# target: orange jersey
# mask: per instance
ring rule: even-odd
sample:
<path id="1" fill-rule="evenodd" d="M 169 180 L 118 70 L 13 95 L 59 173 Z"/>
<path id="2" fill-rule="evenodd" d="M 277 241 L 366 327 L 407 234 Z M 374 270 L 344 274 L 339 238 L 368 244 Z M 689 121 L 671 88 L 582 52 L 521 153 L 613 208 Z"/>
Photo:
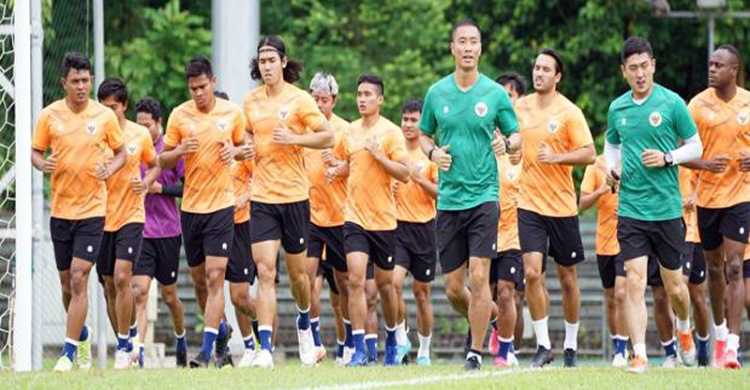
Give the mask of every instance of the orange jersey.
<path id="1" fill-rule="evenodd" d="M 232 165 L 233 191 L 234 190 L 235 199 L 239 199 L 250 190 L 251 179 L 253 170 L 253 163 L 250 161 L 234 161 Z M 235 206 L 234 223 L 236 224 L 240 224 L 250 220 L 250 204 L 249 199 L 240 207 Z"/>
<path id="2" fill-rule="evenodd" d="M 619 194 L 609 191 L 597 198 L 597 208 L 596 251 L 597 255 L 610 256 L 619 254 L 620 250 L 619 243 L 617 237 L 617 218 Z M 580 188 L 581 194 L 592 194 L 606 182 L 606 164 L 603 154 L 597 157 L 595 164 L 587 166 L 584 175 Z"/>
<path id="3" fill-rule="evenodd" d="M 180 105 L 172 111 L 167 124 L 165 140 L 165 147 L 175 147 L 188 137 L 195 137 L 198 142 L 198 152 L 184 155 L 185 167 L 185 182 L 181 210 L 192 213 L 206 214 L 234 206 L 234 196 L 231 173 L 231 164 L 223 163 L 220 158 L 220 150 L 225 143 L 239 144 L 243 141 L 245 121 L 240 108 L 235 104 L 223 99 L 216 99 L 215 105 L 210 113 L 202 113 L 196 107 L 195 103 L 191 100 Z"/>
<path id="4" fill-rule="evenodd" d="M 436 214 L 436 202 L 419 183 L 412 180 L 406 183 L 401 183 L 395 180 L 397 187 L 396 195 L 397 215 L 397 220 L 400 221 L 416 223 L 425 223 L 435 218 Z M 434 183 L 438 183 L 438 168 L 436 164 L 430 161 L 420 148 L 419 147 L 408 152 L 410 162 L 419 175 Z"/>
<path id="5" fill-rule="evenodd" d="M 728 156 L 731 160 L 725 171 L 720 173 L 715 173 L 708 171 L 699 171 L 697 185 L 697 205 L 706 208 L 725 208 L 744 202 L 750 201 L 750 173 L 739 171 L 739 163 L 740 153 L 750 153 L 750 92 L 737 86 L 737 92 L 734 98 L 729 102 L 725 102 L 717 97 L 714 89 L 710 88 L 700 93 L 691 100 L 688 107 L 698 129 L 698 133 L 703 143 L 703 153 L 702 158 L 707 160 L 719 156 Z"/>
<path id="6" fill-rule="evenodd" d="M 323 160 L 323 150 L 305 148 L 305 164 L 309 174 L 310 188 L 309 194 L 311 222 L 319 227 L 327 227 L 340 226 L 344 224 L 344 207 L 347 191 L 347 178 L 337 178 L 330 183 L 326 177 L 326 173 L 329 167 Z M 348 129 L 349 123 L 333 113 L 329 121 L 335 135 L 336 143 L 340 140 Z"/>
<path id="7" fill-rule="evenodd" d="M 252 191 L 252 200 L 273 204 L 291 203 L 305 200 L 309 198 L 308 172 L 305 166 L 304 148 L 300 146 L 276 144 L 272 139 L 274 129 L 283 124 L 297 134 L 304 134 L 310 129 L 316 129 L 326 120 L 313 99 L 308 93 L 287 82 L 282 92 L 273 98 L 269 96 L 265 85 L 256 88 L 247 95 L 244 102 L 244 111 L 246 115 L 248 131 L 253 134 L 256 148 L 254 181 Z"/>
<path id="8" fill-rule="evenodd" d="M 544 142 L 557 153 L 571 152 L 594 143 L 591 133 L 581 110 L 559 93 L 549 107 L 543 109 L 538 106 L 536 94 L 529 95 L 517 101 L 515 108 L 519 121 L 523 147 L 523 175 L 521 179 L 521 195 L 519 207 L 545 216 L 556 217 L 567 217 L 576 216 L 578 212 L 576 195 L 572 175 L 572 165 L 546 164 L 537 161 L 537 151 Z"/>
<path id="9" fill-rule="evenodd" d="M 138 195 L 131 189 L 131 183 L 133 178 L 141 179 L 140 164 L 149 165 L 155 163 L 156 154 L 152 139 L 148 129 L 134 122 L 128 120 L 123 130 L 126 153 L 126 161 L 122 168 L 106 181 L 107 197 L 107 202 L 104 231 L 109 232 L 115 232 L 125 225 L 131 223 L 145 223 L 145 194 Z"/>
<path id="10" fill-rule="evenodd" d="M 51 216 L 56 218 L 74 220 L 105 216 L 107 196 L 105 182 L 96 179 L 96 165 L 105 162 L 107 150 L 115 150 L 123 145 L 123 133 L 113 111 L 91 99 L 84 110 L 77 114 L 69 110 L 64 98 L 51 104 L 41 111 L 34 133 L 32 147 L 36 150 L 43 152 L 50 148 L 57 158 L 57 170 L 51 174 Z"/>
<path id="11" fill-rule="evenodd" d="M 361 118 L 351 124 L 349 130 L 336 145 L 334 152 L 339 159 L 348 160 L 350 165 L 350 174 L 348 180 L 348 192 L 345 207 L 345 220 L 359 225 L 365 229 L 371 231 L 394 230 L 397 225 L 396 206 L 391 185 L 392 178 L 364 147 L 365 140 L 374 136 L 380 144 L 381 149 L 388 159 L 397 161 L 406 159 L 408 155 L 406 150 L 404 137 L 400 128 L 384 117 L 380 117 L 377 122 L 372 128 L 363 129 Z"/>
<path id="12" fill-rule="evenodd" d="M 685 241 L 693 243 L 701 243 L 700 239 L 697 221 L 697 212 L 695 206 L 689 210 L 683 208 L 683 218 L 686 226 Z M 681 192 L 683 200 L 693 196 L 698 171 L 694 171 L 679 165 L 679 179 Z"/>
<path id="13" fill-rule="evenodd" d="M 499 196 L 500 200 L 500 217 L 498 225 L 498 238 L 497 242 L 498 252 L 502 252 L 510 250 L 520 250 L 520 245 L 518 229 L 518 215 L 517 211 L 518 207 L 520 184 L 520 180 L 522 164 L 512 165 L 506 154 L 497 159 L 498 169 L 500 184 Z"/>

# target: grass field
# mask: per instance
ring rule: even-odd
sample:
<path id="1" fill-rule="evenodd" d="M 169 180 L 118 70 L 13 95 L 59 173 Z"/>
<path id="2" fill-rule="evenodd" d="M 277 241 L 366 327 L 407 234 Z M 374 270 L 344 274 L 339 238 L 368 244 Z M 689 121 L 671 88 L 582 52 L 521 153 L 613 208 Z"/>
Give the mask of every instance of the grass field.
<path id="1" fill-rule="evenodd" d="M 206 389 L 219 390 L 240 388 L 245 389 L 301 389 L 344 390 L 391 388 L 460 389 L 531 389 L 536 390 L 587 389 L 674 389 L 731 390 L 750 389 L 750 370 L 731 371 L 719 371 L 711 369 L 691 369 L 683 368 L 664 370 L 654 367 L 648 374 L 637 376 L 626 374 L 621 370 L 602 366 L 592 365 L 569 371 L 558 367 L 539 370 L 532 370 L 525 368 L 514 370 L 500 370 L 487 366 L 479 373 L 464 373 L 461 363 L 440 364 L 427 368 L 412 366 L 385 368 L 381 366 L 358 369 L 338 368 L 330 361 L 315 368 L 303 368 L 295 360 L 277 366 L 272 372 L 258 369 L 154 370 L 117 372 L 111 369 L 105 371 L 93 370 L 88 373 L 55 374 L 48 366 L 43 372 L 20 374 L 6 372 L 0 373 L 0 389 L 92 389 L 114 390 L 119 389 Z"/>

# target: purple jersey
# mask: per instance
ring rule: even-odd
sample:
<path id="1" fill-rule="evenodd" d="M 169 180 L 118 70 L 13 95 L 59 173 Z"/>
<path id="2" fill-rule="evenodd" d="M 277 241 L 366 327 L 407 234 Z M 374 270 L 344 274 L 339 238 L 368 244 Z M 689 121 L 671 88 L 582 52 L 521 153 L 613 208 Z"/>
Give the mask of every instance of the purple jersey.
<path id="1" fill-rule="evenodd" d="M 181 235 L 181 228 L 177 202 L 174 197 L 157 194 L 147 194 L 145 201 L 145 222 L 143 234 L 143 238 L 166 238 L 175 237 Z M 163 186 L 170 186 L 179 184 L 184 174 L 184 162 L 180 158 L 175 168 L 169 169 L 163 169 L 157 181 Z M 162 135 L 160 134 L 154 145 L 157 155 L 162 153 L 164 146 L 164 140 Z M 142 164 L 141 169 L 142 178 L 145 175 L 146 167 Z"/>

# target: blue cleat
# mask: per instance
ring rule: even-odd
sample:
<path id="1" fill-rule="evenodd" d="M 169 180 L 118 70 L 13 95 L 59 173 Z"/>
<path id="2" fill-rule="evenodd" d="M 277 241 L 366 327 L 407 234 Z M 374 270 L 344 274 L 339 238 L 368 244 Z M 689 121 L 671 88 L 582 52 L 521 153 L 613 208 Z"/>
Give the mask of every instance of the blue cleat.
<path id="1" fill-rule="evenodd" d="M 398 347 L 394 345 L 392 346 L 386 346 L 385 351 L 384 366 L 396 366 L 400 365 L 400 360 L 398 360 Z"/>
<path id="2" fill-rule="evenodd" d="M 365 352 L 356 351 L 352 357 L 350 361 L 347 366 L 350 367 L 362 367 L 367 366 L 369 362 L 368 360 L 368 356 Z"/>

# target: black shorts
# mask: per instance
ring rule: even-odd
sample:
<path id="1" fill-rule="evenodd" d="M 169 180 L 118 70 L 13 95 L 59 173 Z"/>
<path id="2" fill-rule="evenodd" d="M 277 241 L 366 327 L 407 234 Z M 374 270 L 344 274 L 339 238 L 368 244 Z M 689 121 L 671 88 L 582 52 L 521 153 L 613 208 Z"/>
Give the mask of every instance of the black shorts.
<path id="1" fill-rule="evenodd" d="M 550 217 L 541 215 L 535 212 L 518 208 L 518 223 L 520 244 L 522 253 L 538 252 L 543 254 L 548 253 L 560 266 L 573 266 L 585 260 L 585 256 L 580 233 L 578 216 L 568 217 Z"/>
<path id="2" fill-rule="evenodd" d="M 124 260 L 132 262 L 134 266 L 140 254 L 144 223 L 131 223 L 123 226 L 118 230 L 113 232 L 104 232 L 100 251 L 96 263 L 97 272 L 100 278 L 105 276 L 109 277 L 113 276 L 115 267 L 116 260 Z"/>
<path id="3" fill-rule="evenodd" d="M 319 261 L 317 272 L 317 276 L 324 277 L 329 285 L 330 293 L 338 295 L 339 293 L 335 280 L 334 275 L 334 269 L 332 265 L 327 261 Z"/>
<path id="4" fill-rule="evenodd" d="M 656 256 L 652 255 L 648 257 L 648 267 L 647 286 L 663 286 L 663 280 L 660 273 L 659 260 Z M 691 270 L 692 266 L 687 260 L 688 258 L 686 254 L 682 259 L 683 260 L 682 271 L 683 276 L 691 278 Z M 705 270 L 704 273 L 705 276 Z"/>
<path id="5" fill-rule="evenodd" d="M 234 224 L 234 230 L 233 243 L 227 265 L 225 276 L 225 280 L 234 283 L 251 283 L 255 280 L 256 267 L 252 255 L 250 239 L 250 221 L 238 224 Z"/>
<path id="6" fill-rule="evenodd" d="M 325 247 L 325 260 L 339 272 L 347 272 L 346 258 L 344 250 L 344 239 L 343 226 L 325 227 L 320 227 L 311 223 L 309 235 L 308 257 L 322 259 L 323 255 L 323 250 Z"/>
<path id="7" fill-rule="evenodd" d="M 685 257 L 683 269 L 683 273 L 689 276 L 689 283 L 697 285 L 703 283 L 706 279 L 707 265 L 702 245 L 699 243 L 685 242 Z"/>
<path id="8" fill-rule="evenodd" d="M 521 256 L 521 260 L 519 264 L 518 273 L 519 271 L 519 277 L 515 287 L 516 291 L 520 292 L 521 293 L 525 293 L 525 277 L 523 261 L 522 254 Z"/>
<path id="9" fill-rule="evenodd" d="M 624 269 L 624 262 L 621 256 L 617 255 L 597 255 L 597 258 L 599 273 L 602 283 L 603 289 L 609 289 L 615 286 L 616 277 L 626 277 L 626 273 Z"/>
<path id="10" fill-rule="evenodd" d="M 717 209 L 697 207 L 698 226 L 702 244 L 705 249 L 709 251 L 717 249 L 722 243 L 723 237 L 739 242 L 748 243 L 748 234 L 750 230 L 750 202 L 743 202 L 730 207 Z"/>
<path id="11" fill-rule="evenodd" d="M 229 258 L 233 241 L 234 225 L 234 207 L 230 207 L 206 214 L 201 214 L 185 212 L 181 212 L 181 224 L 187 261 L 190 268 L 203 264 L 206 256 Z"/>
<path id="12" fill-rule="evenodd" d="M 743 274 L 744 278 L 750 278 L 750 260 L 747 259 L 743 261 Z"/>
<path id="13" fill-rule="evenodd" d="M 617 236 L 620 247 L 620 254 L 625 262 L 639 257 L 653 255 L 657 256 L 660 264 L 670 270 L 676 270 L 683 266 L 685 234 L 685 226 L 682 218 L 660 221 L 644 221 L 626 217 L 619 217 L 617 227 Z"/>
<path id="14" fill-rule="evenodd" d="M 134 266 L 133 271 L 133 276 L 146 276 L 157 279 L 158 283 L 164 286 L 170 286 L 177 282 L 179 268 L 180 248 L 183 240 L 181 236 L 165 238 L 144 238 L 142 242 L 141 253 Z"/>
<path id="15" fill-rule="evenodd" d="M 52 217 L 50 220 L 50 233 L 53 244 L 54 254 L 58 271 L 65 271 L 70 269 L 73 257 L 78 258 L 94 263 L 100 250 L 103 233 L 104 223 L 104 217 L 96 217 L 78 220 L 69 220 Z"/>
<path id="16" fill-rule="evenodd" d="M 497 230 L 500 211 L 498 202 L 484 202 L 473 208 L 455 211 L 449 210 L 438 210 L 437 217 L 437 242 L 442 273 L 446 274 L 456 270 L 472 257 L 492 259 L 497 255 Z"/>
<path id="17" fill-rule="evenodd" d="M 251 215 L 251 238 L 253 244 L 258 242 L 281 240 L 281 245 L 288 254 L 298 254 L 303 252 L 307 249 L 310 233 L 310 209 L 308 200 L 298 202 L 282 204 L 271 204 L 259 202 L 252 202 Z"/>
<path id="18" fill-rule="evenodd" d="M 393 230 L 381 231 L 370 231 L 366 230 L 359 225 L 351 222 L 346 222 L 344 226 L 344 245 L 346 254 L 354 252 L 360 252 L 368 254 L 369 258 L 369 263 L 373 263 L 378 267 L 385 270 L 393 270 L 395 264 L 393 259 L 395 248 L 395 235 Z"/>
<path id="19" fill-rule="evenodd" d="M 373 262 L 369 262 L 367 267 L 366 276 L 366 280 L 373 280 L 375 279 L 375 275 L 374 264 Z"/>
<path id="20" fill-rule="evenodd" d="M 517 286 L 518 284 L 523 282 L 522 256 L 520 250 L 509 250 L 507 251 L 499 252 L 496 257 L 492 259 L 490 269 L 490 284 L 496 283 L 501 280 L 513 283 Z"/>
<path id="21" fill-rule="evenodd" d="M 399 221 L 396 231 L 395 263 L 412 274 L 415 279 L 421 282 L 428 283 L 434 280 L 437 262 L 436 233 L 435 220 L 424 223 L 414 223 Z"/>

